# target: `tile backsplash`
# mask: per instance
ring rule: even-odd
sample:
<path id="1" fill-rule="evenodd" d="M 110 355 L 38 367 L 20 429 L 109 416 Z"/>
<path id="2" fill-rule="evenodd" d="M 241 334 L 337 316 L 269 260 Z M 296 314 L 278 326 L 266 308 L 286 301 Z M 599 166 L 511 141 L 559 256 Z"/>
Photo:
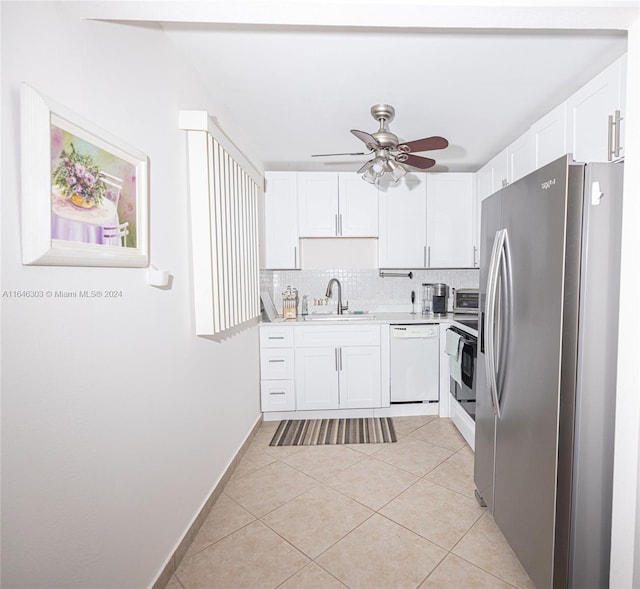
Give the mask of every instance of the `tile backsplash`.
<path id="1" fill-rule="evenodd" d="M 301 301 L 304 294 L 308 296 L 310 302 L 324 297 L 329 280 L 334 277 L 338 279 L 342 286 L 342 299 L 349 302 L 350 310 L 395 310 L 400 311 L 411 310 L 411 290 L 416 292 L 416 310 L 420 310 L 422 283 L 446 283 L 450 288 L 477 288 L 479 284 L 479 271 L 474 269 L 456 270 L 413 270 L 413 279 L 397 277 L 379 277 L 379 270 L 306 270 L 294 271 L 264 270 L 260 272 L 261 290 L 266 291 L 270 294 L 278 312 L 282 314 L 282 293 L 289 286 L 297 288 Z M 401 274 L 410 270 L 400 270 Z M 336 295 L 334 290 L 333 304 Z"/>

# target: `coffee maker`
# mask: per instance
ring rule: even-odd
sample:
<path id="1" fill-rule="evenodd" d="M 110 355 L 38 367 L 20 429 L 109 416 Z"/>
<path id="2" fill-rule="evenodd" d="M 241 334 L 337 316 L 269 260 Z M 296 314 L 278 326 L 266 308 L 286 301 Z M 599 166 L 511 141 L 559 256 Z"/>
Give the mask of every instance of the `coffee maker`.
<path id="1" fill-rule="evenodd" d="M 443 283 L 422 283 L 422 314 L 426 316 L 443 316 L 447 314 L 448 292 L 448 286 Z"/>

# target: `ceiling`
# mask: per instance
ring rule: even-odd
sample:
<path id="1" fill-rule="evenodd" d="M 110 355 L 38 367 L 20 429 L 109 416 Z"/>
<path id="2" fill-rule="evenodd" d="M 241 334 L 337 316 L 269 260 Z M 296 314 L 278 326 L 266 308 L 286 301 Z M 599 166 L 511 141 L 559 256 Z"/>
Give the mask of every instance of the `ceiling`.
<path id="1" fill-rule="evenodd" d="M 618 31 L 430 30 L 282 26 L 226 25 L 163 23 L 163 28 L 174 45 L 187 57 L 212 94 L 225 106 L 215 115 L 224 130 L 225 116 L 237 122 L 232 139 L 263 161 L 253 162 L 267 170 L 357 170 L 367 156 L 312 158 L 310 154 L 366 151 L 363 144 L 349 132 L 352 128 L 374 133 L 378 125 L 368 112 L 374 103 L 389 103 L 397 109 L 390 129 L 405 141 L 436 135 L 445 136 L 451 145 L 443 151 L 424 153 L 439 162 L 431 171 L 475 171 L 546 113 L 626 51 L 626 35 Z"/>
<path id="2" fill-rule="evenodd" d="M 389 103 L 397 110 L 390 128 L 404 142 L 438 134 L 447 138 L 450 145 L 446 150 L 423 153 L 439 162 L 432 171 L 476 171 L 535 122 L 626 51 L 626 30 L 640 12 L 640 0 L 483 0 L 288 0 L 154 0 L 146 1 L 69 3 L 84 18 L 115 21 L 136 25 L 160 27 L 204 83 L 212 99 L 209 105 L 187 105 L 183 108 L 207 109 L 218 125 L 259 170 L 357 170 L 367 157 L 312 158 L 310 154 L 364 151 L 363 146 L 348 130 L 377 131 L 377 122 L 369 115 L 372 104 Z"/>

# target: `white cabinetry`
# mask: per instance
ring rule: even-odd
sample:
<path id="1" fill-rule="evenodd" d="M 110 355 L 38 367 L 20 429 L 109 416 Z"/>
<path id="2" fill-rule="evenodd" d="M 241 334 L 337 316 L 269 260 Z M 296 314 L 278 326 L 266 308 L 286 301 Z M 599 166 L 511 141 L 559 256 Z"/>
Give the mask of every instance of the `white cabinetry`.
<path id="1" fill-rule="evenodd" d="M 338 175 L 339 199 L 339 221 L 340 237 L 378 237 L 378 191 L 376 187 L 362 180 L 361 176 L 355 173 L 341 172 Z"/>
<path id="2" fill-rule="evenodd" d="M 566 104 L 562 103 L 538 121 L 532 125 L 531 129 L 534 151 L 534 160 L 535 170 L 557 159 L 568 152 L 566 136 Z"/>
<path id="3" fill-rule="evenodd" d="M 380 221 L 378 246 L 379 264 L 380 268 L 426 268 L 426 257 L 427 239 L 426 228 L 427 190 L 426 175 L 411 174 L 404 177 L 402 181 L 379 192 L 380 212 Z"/>
<path id="4" fill-rule="evenodd" d="M 338 347 L 310 347 L 297 349 L 295 356 L 295 372 L 297 387 L 297 410 L 308 410 L 335 409 L 339 407 L 338 358 Z"/>
<path id="5" fill-rule="evenodd" d="M 534 147 L 530 128 L 507 148 L 508 172 L 507 179 L 508 183 L 514 182 L 527 175 L 535 169 Z"/>
<path id="6" fill-rule="evenodd" d="M 266 189 L 265 194 L 265 237 L 264 244 L 265 250 L 264 267 L 268 269 L 300 269 L 299 257 L 297 191 L 297 172 L 265 172 Z"/>
<path id="7" fill-rule="evenodd" d="M 335 237 L 338 233 L 338 183 L 337 174 L 328 173 L 298 172 L 298 228 L 300 237 Z"/>
<path id="8" fill-rule="evenodd" d="M 260 330 L 260 340 L 261 352 L 260 356 L 261 372 L 261 404 L 263 412 L 278 411 L 290 411 L 295 410 L 294 361 L 294 344 L 293 327 L 285 326 L 271 326 L 261 325 Z"/>
<path id="9" fill-rule="evenodd" d="M 298 186 L 298 231 L 300 237 L 378 237 L 378 213 L 377 188 L 364 182 L 356 173 L 306 172 L 299 172 L 297 176 Z"/>
<path id="10" fill-rule="evenodd" d="M 487 164 L 476 173 L 476 194 L 478 202 L 480 203 L 494 192 L 493 183 L 493 167 L 489 164 Z"/>
<path id="11" fill-rule="evenodd" d="M 298 410 L 342 409 L 351 408 L 372 408 L 381 406 L 381 366 L 380 325 L 367 325 L 353 326 L 323 326 L 297 327 L 295 334 L 295 360 L 296 406 Z"/>
<path id="12" fill-rule="evenodd" d="M 505 149 L 498 154 L 487 164 L 492 170 L 492 194 L 509 183 L 509 159 L 506 147 Z"/>
<path id="13" fill-rule="evenodd" d="M 427 174 L 427 209 L 426 213 L 427 233 L 427 268 L 468 268 L 477 267 L 476 245 L 477 241 L 475 187 L 473 174 L 465 173 L 447 173 L 443 174 Z"/>
<path id="14" fill-rule="evenodd" d="M 568 150 L 573 153 L 575 161 L 588 162 L 605 162 L 614 160 L 624 156 L 624 135 L 621 121 L 624 116 L 624 108 L 626 77 L 626 54 L 594 78 L 568 99 L 566 103 L 567 115 Z"/>
<path id="15" fill-rule="evenodd" d="M 399 183 L 380 191 L 379 267 L 384 268 L 471 268 L 475 266 L 474 250 L 476 243 L 476 208 L 474 175 L 469 173 L 445 173 L 441 174 L 410 174 Z"/>
<path id="16" fill-rule="evenodd" d="M 477 245 L 476 255 L 476 259 L 479 265 L 480 255 L 480 248 L 482 201 L 494 193 L 494 184 L 493 177 L 494 169 L 492 165 L 488 163 L 476 173 L 476 216 L 475 227 L 477 238 L 476 247 Z"/>

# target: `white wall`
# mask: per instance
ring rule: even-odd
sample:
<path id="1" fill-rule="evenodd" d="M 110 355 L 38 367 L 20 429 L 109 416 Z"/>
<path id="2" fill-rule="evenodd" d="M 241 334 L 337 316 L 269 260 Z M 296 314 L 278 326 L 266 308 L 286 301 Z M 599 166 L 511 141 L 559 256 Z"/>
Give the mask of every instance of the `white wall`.
<path id="1" fill-rule="evenodd" d="M 208 97 L 158 29 L 80 20 L 60 3 L 2 2 L 2 290 L 121 289 L 121 299 L 105 300 L 2 298 L 2 587 L 140 588 L 149 586 L 259 416 L 257 329 L 249 329 L 220 344 L 193 336 L 184 134 L 177 129 L 178 109 L 215 109 L 216 97 Z M 146 286 L 144 269 L 27 267 L 20 264 L 19 82 L 23 81 L 148 154 L 150 159 L 151 262 L 174 275 L 173 289 L 165 291 Z"/>

